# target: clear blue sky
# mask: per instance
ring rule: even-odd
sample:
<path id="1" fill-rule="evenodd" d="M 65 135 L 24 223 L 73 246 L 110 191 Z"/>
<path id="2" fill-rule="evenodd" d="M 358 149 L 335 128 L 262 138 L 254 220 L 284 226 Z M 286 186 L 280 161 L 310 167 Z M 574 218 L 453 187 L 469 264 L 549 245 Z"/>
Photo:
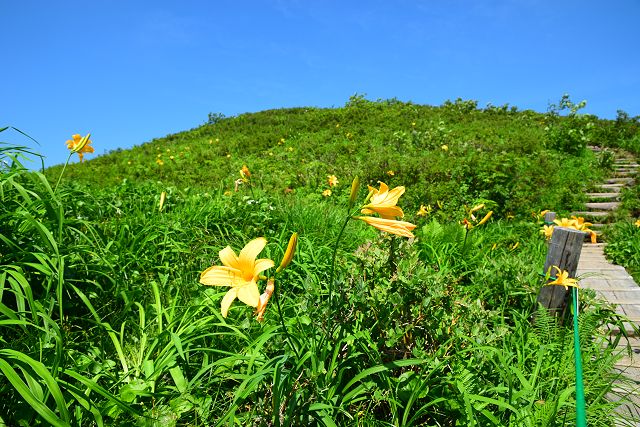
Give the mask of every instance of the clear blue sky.
<path id="1" fill-rule="evenodd" d="M 549 102 L 556 102 L 563 93 L 569 93 L 574 101 L 587 100 L 586 112 L 613 119 L 618 108 L 640 116 L 640 1 L 565 0 L 561 1 L 514 0 L 422 1 L 277 0 L 169 1 L 85 1 L 0 0 L 2 20 L 0 35 L 2 42 L 0 126 L 12 125 L 37 138 L 48 165 L 65 162 L 67 153 L 64 143 L 72 134 L 92 132 L 96 155 L 120 147 L 125 148 L 205 123 L 209 111 L 232 115 L 274 108 L 300 106 L 341 107 L 353 93 L 366 94 L 368 99 L 389 98 L 438 105 L 448 98 L 478 99 L 480 105 L 509 103 L 523 109 L 545 111 Z M 0 141 L 26 143 L 16 133 L 2 132 Z"/>

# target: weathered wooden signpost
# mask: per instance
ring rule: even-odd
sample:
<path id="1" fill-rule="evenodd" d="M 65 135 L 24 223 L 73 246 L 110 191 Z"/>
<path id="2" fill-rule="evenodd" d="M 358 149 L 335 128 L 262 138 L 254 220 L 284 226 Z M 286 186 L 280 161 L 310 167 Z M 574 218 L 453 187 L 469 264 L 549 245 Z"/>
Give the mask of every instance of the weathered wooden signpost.
<path id="1" fill-rule="evenodd" d="M 553 267 L 556 266 L 560 269 L 569 273 L 569 277 L 574 278 L 576 273 L 582 247 L 586 233 L 574 229 L 556 226 L 553 232 L 543 270 L 545 274 L 551 269 L 550 276 L 554 277 L 557 273 Z M 547 309 L 552 314 L 564 318 L 568 304 L 570 291 L 561 286 L 553 285 L 545 286 L 541 288 L 537 298 L 537 303 Z M 545 222 L 551 222 L 556 214 L 551 212 L 545 215 Z"/>

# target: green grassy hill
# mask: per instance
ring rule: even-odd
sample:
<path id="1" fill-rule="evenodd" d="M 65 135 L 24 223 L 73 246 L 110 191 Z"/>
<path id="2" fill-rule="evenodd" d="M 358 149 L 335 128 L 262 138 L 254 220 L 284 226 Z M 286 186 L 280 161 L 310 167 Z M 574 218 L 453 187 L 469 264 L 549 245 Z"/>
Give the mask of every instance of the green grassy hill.
<path id="1" fill-rule="evenodd" d="M 243 164 L 249 168 L 255 186 L 272 193 L 301 195 L 320 201 L 322 191 L 328 188 L 327 175 L 336 175 L 340 182 L 334 193 L 344 190 L 356 174 L 370 185 L 380 181 L 412 188 L 405 196 L 411 209 L 416 211 L 421 204 L 434 206 L 445 201 L 449 207 L 472 203 L 476 200 L 490 200 L 499 213 L 529 214 L 533 210 L 551 207 L 560 211 L 580 208 L 582 190 L 600 176 L 596 160 L 583 148 L 588 141 L 601 140 L 608 122 L 592 117 L 571 122 L 565 117 L 501 107 L 478 109 L 475 102 L 458 100 L 436 107 L 394 101 L 370 101 L 356 95 L 341 109 L 297 108 L 265 111 L 226 118 L 211 115 L 210 123 L 194 129 L 154 140 L 128 150 L 119 150 L 68 168 L 65 179 L 84 181 L 99 186 L 119 183 L 123 180 L 160 182 L 165 186 L 196 189 L 200 191 L 232 191 Z M 51 179 L 57 178 L 61 167 L 53 167 L 46 172 Z M 571 132 L 578 133 L 580 138 L 566 138 Z M 599 123 L 597 127 L 589 128 L 588 121 Z M 100 140 L 94 144 L 99 151 Z"/>
<path id="2" fill-rule="evenodd" d="M 502 107 L 478 109 L 474 101 L 457 101 L 434 107 L 353 97 L 344 108 L 271 110 L 226 119 L 213 115 L 208 125 L 68 166 L 57 186 L 62 166 L 35 173 L 20 166 L 21 148 L 0 145 L 0 396 L 0 425 L 31 426 L 346 426 L 575 426 L 573 331 L 536 307 L 536 295 L 546 279 L 541 271 L 547 249 L 540 216 L 530 214 L 544 208 L 563 213 L 581 204 L 581 192 L 602 176 L 610 157 L 599 158 L 584 147 L 591 142 L 623 145 L 620 124 L 588 116 L 545 114 Z M 580 292 L 580 333 L 589 426 L 612 426 L 616 406 L 625 401 L 608 402 L 604 396 L 624 394 L 613 368 L 619 352 L 604 326 L 625 321 L 586 289 Z M 363 184 L 405 186 L 407 192 L 386 203 L 400 207 L 416 238 L 395 237 L 353 217 L 365 214 L 370 222 L 377 215 L 361 210 L 367 203 L 385 205 L 367 196 L 367 187 L 351 192 L 352 178 L 357 175 Z M 234 188 L 244 164 L 250 169 L 250 179 Z M 640 241 L 640 229 L 629 224 L 624 234 Z M 338 184 L 330 188 L 327 175 L 336 175 Z"/>

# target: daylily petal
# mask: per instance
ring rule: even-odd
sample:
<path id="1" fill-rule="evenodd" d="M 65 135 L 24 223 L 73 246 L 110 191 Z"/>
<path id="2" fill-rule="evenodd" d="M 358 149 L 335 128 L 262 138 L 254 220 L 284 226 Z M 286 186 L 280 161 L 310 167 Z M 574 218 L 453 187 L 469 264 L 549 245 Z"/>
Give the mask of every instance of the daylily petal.
<path id="1" fill-rule="evenodd" d="M 378 181 L 379 185 L 380 183 L 380 188 L 378 191 L 378 193 L 387 193 L 389 190 L 388 186 L 384 182 Z"/>
<path id="2" fill-rule="evenodd" d="M 217 266 L 213 266 L 203 271 L 200 278 L 200 283 L 209 286 L 233 286 L 234 279 L 236 275 L 233 270 L 228 267 Z"/>
<path id="3" fill-rule="evenodd" d="M 359 219 L 372 226 L 380 230 L 405 237 L 414 237 L 410 230 L 412 230 L 417 226 L 408 222 L 400 221 L 396 220 L 373 217 L 356 217 L 356 219 Z"/>
<path id="4" fill-rule="evenodd" d="M 239 269 L 238 257 L 235 252 L 228 246 L 219 252 L 219 257 L 221 261 L 225 266 L 230 267 L 235 269 Z"/>
<path id="5" fill-rule="evenodd" d="M 237 288 L 231 288 L 225 295 L 222 300 L 221 305 L 221 312 L 222 316 L 226 318 L 228 313 L 230 306 L 237 296 Z"/>
<path id="6" fill-rule="evenodd" d="M 396 206 L 378 206 L 366 205 L 368 206 L 367 210 L 369 210 L 379 214 L 382 218 L 391 219 L 395 219 L 395 217 L 403 217 L 404 214 L 402 209 Z M 363 210 L 362 213 L 368 213 Z"/>
<path id="7" fill-rule="evenodd" d="M 405 187 L 403 186 L 398 186 L 391 190 L 388 194 L 386 200 L 387 203 L 397 204 L 399 198 L 405 191 Z"/>
<path id="8" fill-rule="evenodd" d="M 260 294 L 257 285 L 255 281 L 249 281 L 243 285 L 235 288 L 233 288 L 237 290 L 237 296 L 239 300 L 248 305 L 253 307 L 257 307 L 260 300 Z"/>
<path id="9" fill-rule="evenodd" d="M 266 238 L 260 237 L 250 241 L 241 251 L 239 255 L 238 260 L 240 265 L 240 269 L 244 272 L 247 272 L 244 270 L 252 270 L 255 260 L 259 253 L 263 250 L 267 243 Z"/>
<path id="10" fill-rule="evenodd" d="M 253 271 L 254 276 L 256 276 L 261 272 L 273 267 L 275 265 L 273 261 L 270 259 L 260 259 L 255 261 L 255 263 Z"/>

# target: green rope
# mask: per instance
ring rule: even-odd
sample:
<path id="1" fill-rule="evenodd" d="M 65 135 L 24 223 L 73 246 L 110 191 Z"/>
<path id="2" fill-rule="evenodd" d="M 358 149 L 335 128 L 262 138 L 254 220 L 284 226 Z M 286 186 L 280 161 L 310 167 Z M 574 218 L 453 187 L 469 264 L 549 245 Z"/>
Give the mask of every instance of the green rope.
<path id="1" fill-rule="evenodd" d="M 574 340 L 574 352 L 576 375 L 576 427 L 587 427 L 586 416 L 586 407 L 584 390 L 582 360 L 581 358 L 579 332 L 578 313 L 578 288 L 573 288 L 572 297 L 573 295 L 573 318 Z"/>

